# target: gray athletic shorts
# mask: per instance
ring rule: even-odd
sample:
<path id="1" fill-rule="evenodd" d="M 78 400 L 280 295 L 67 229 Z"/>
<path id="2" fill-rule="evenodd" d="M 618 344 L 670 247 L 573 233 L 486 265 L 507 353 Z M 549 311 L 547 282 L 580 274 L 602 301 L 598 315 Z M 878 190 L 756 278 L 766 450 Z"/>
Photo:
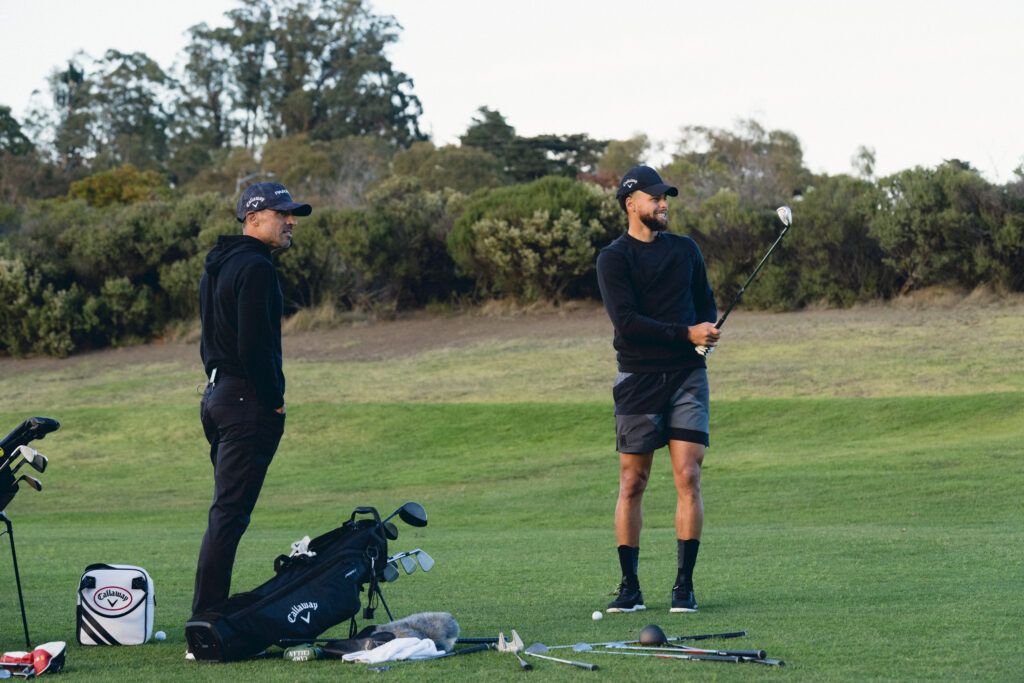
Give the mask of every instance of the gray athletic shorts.
<path id="1" fill-rule="evenodd" d="M 666 445 L 670 439 L 709 445 L 709 390 L 706 371 L 703 367 L 665 372 L 643 373 L 618 373 L 613 389 L 615 411 L 617 450 L 622 453 L 638 454 L 651 452 Z"/>

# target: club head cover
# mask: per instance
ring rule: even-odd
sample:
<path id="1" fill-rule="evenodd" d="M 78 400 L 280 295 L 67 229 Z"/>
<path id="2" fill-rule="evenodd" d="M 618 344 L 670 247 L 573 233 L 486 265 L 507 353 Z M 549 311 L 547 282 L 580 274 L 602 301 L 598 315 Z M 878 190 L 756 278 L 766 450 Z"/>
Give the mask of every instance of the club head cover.
<path id="1" fill-rule="evenodd" d="M 56 673 L 62 670 L 65 664 L 66 644 L 64 641 L 52 641 L 39 646 L 31 653 L 32 657 L 32 662 L 36 675 L 47 673 Z"/>
<path id="2" fill-rule="evenodd" d="M 459 635 L 460 630 L 457 622 L 449 613 L 437 612 L 425 612 L 411 615 L 402 619 L 377 626 L 375 633 L 383 631 L 393 634 L 397 638 L 410 638 L 429 639 L 433 641 L 438 650 L 451 651 Z"/>

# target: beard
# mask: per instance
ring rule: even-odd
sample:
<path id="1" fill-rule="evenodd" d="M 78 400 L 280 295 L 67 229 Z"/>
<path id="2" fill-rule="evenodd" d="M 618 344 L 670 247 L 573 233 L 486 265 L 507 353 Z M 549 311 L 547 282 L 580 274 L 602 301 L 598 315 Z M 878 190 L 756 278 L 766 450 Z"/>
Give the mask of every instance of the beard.
<path id="1" fill-rule="evenodd" d="M 667 229 L 667 219 L 662 219 L 653 213 L 652 214 L 640 217 L 641 222 L 648 228 L 653 231 L 662 231 Z"/>

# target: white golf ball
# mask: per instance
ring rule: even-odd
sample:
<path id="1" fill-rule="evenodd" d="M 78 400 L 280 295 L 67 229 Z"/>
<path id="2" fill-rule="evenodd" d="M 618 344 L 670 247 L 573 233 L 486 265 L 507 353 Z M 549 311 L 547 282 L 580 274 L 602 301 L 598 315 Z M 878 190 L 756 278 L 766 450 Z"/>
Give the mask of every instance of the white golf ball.
<path id="1" fill-rule="evenodd" d="M 601 620 L 603 617 L 603 613 L 599 611 L 594 611 L 592 614 L 592 619 L 596 621 L 597 620 Z"/>
<path id="2" fill-rule="evenodd" d="M 166 633 L 162 631 L 157 631 L 154 635 L 154 639 L 158 641 L 162 641 L 166 639 Z"/>

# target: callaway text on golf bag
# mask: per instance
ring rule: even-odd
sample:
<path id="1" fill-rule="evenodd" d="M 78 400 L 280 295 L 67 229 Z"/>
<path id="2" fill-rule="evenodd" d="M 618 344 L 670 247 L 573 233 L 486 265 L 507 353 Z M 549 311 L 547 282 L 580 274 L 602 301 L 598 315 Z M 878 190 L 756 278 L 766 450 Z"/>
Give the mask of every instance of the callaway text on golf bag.
<path id="1" fill-rule="evenodd" d="M 275 559 L 275 576 L 252 591 L 236 594 L 207 614 L 198 615 L 186 624 L 186 636 L 189 648 L 197 659 L 208 661 L 236 661 L 254 656 L 271 644 L 290 639 L 313 639 L 327 629 L 351 618 L 350 637 L 356 634 L 355 616 L 360 604 L 359 594 L 368 583 L 366 618 L 372 618 L 375 599 L 382 599 L 379 585 L 395 568 L 388 565 L 387 541 L 397 539 L 397 528 L 387 520 L 396 515 L 412 526 L 426 526 L 426 513 L 418 503 L 409 502 L 383 521 L 373 507 L 358 507 L 343 525 L 310 541 L 306 552 Z M 371 516 L 357 519 L 357 515 Z"/>

